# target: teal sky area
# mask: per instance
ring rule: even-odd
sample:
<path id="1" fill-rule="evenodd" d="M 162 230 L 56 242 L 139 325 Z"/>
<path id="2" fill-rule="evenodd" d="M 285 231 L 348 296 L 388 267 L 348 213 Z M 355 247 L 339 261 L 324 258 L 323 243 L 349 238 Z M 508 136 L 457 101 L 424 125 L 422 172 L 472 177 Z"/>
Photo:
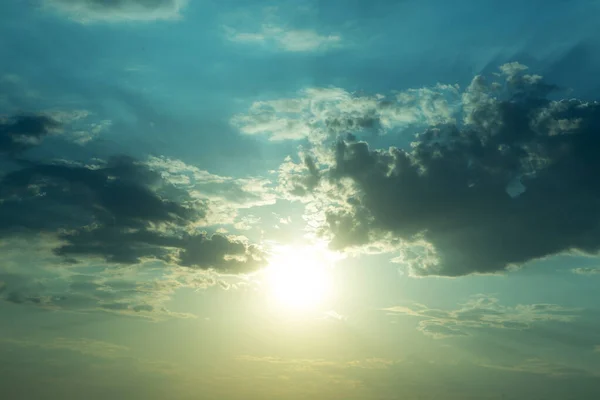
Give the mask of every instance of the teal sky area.
<path id="1" fill-rule="evenodd" d="M 598 150 L 600 146 L 600 50 L 599 1 L 345 0 L 268 1 L 214 0 L 6 0 L 0 3 L 0 393 L 6 399 L 224 399 L 591 400 L 600 398 L 600 194 Z"/>

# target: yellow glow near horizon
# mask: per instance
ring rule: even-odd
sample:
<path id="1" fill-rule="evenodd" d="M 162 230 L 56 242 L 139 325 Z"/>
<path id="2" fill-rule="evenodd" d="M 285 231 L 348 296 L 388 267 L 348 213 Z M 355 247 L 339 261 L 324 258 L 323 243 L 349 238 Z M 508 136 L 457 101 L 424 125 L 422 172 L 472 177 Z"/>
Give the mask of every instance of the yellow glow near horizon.
<path id="1" fill-rule="evenodd" d="M 325 304 L 332 294 L 332 286 L 329 261 L 318 253 L 315 249 L 307 247 L 302 248 L 282 247 L 273 257 L 266 271 L 266 281 L 271 296 L 279 306 L 288 310 L 307 311 L 318 309 Z"/>

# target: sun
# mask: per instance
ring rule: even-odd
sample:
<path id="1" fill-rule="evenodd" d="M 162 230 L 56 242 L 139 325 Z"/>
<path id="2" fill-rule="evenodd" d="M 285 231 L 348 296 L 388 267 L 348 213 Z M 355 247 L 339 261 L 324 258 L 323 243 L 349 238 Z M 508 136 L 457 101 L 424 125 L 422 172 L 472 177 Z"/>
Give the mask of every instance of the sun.
<path id="1" fill-rule="evenodd" d="M 268 267 L 265 272 L 265 279 L 270 296 L 277 306 L 282 307 L 288 310 L 303 311 L 315 310 L 325 306 L 332 295 L 331 266 L 327 258 L 311 247 L 281 247 L 272 258 Z"/>

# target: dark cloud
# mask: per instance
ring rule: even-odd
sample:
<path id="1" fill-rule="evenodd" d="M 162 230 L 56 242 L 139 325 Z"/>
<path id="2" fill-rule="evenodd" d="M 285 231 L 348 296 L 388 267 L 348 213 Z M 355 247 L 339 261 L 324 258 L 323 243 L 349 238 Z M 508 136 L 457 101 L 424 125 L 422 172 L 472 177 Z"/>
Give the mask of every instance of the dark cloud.
<path id="1" fill-rule="evenodd" d="M 85 227 L 66 233 L 60 234 L 60 238 L 67 243 L 55 249 L 55 254 L 68 257 L 86 256 L 99 256 L 111 262 L 125 264 L 134 264 L 139 262 L 143 259 L 158 259 L 166 261 L 172 260 L 173 248 L 180 245 L 180 239 L 163 233 L 153 232 L 143 228 L 132 231 L 116 226 L 102 226 L 90 228 Z"/>
<path id="2" fill-rule="evenodd" d="M 203 234 L 189 237 L 184 240 L 183 250 L 180 255 L 180 264 L 186 266 L 204 268 L 212 268 L 228 272 L 248 272 L 260 268 L 265 262 L 264 254 L 259 248 L 254 245 L 249 245 L 240 240 L 231 238 L 218 234 L 210 236 Z"/>
<path id="3" fill-rule="evenodd" d="M 303 155 L 303 164 L 301 168 L 307 172 L 300 175 L 290 175 L 286 186 L 289 193 L 294 196 L 304 196 L 312 192 L 318 185 L 321 179 L 319 167 L 317 165 L 314 158 L 309 155 Z"/>
<path id="4" fill-rule="evenodd" d="M 11 292 L 6 295 L 5 300 L 8 302 L 16 304 L 24 304 L 28 303 L 37 304 L 41 304 L 43 301 L 43 299 L 39 297 L 31 296 L 25 296 L 20 293 L 16 292 Z"/>
<path id="5" fill-rule="evenodd" d="M 128 232 L 114 227 L 101 227 L 90 229 L 85 228 L 69 233 L 61 234 L 60 238 L 68 243 L 55 249 L 55 253 L 62 256 L 99 256 L 111 262 L 125 264 L 135 264 L 144 259 L 157 259 L 189 267 L 204 269 L 213 269 L 223 272 L 239 273 L 250 272 L 260 268 L 264 265 L 265 259 L 263 252 L 257 247 L 237 239 L 218 234 L 210 236 L 205 233 L 190 235 L 171 235 L 167 233 L 153 232 L 143 229 L 132 232 Z"/>
<path id="6" fill-rule="evenodd" d="M 57 121 L 47 116 L 41 115 L 21 115 L 6 119 L 0 119 L 0 153 L 15 155 L 29 148 L 41 143 L 45 136 L 49 135 L 53 130 L 57 129 L 60 125 Z"/>
<path id="7" fill-rule="evenodd" d="M 63 242 L 53 251 L 69 260 L 92 256 L 100 257 L 113 263 L 134 264 L 146 259 L 156 259 L 202 269 L 213 269 L 231 272 L 244 272 L 260 267 L 262 258 L 258 249 L 238 240 L 220 235 L 208 236 L 204 233 L 193 234 L 188 232 L 193 224 L 203 219 L 206 212 L 206 203 L 192 199 L 186 192 L 176 189 L 144 164 L 127 157 L 116 157 L 101 165 L 91 166 L 60 163 L 38 163 L 28 162 L 24 168 L 6 174 L 0 182 L 0 235 L 31 234 L 42 232 L 56 233 Z"/>
<path id="8" fill-rule="evenodd" d="M 109 304 L 104 304 L 100 307 L 108 310 L 120 311 L 127 310 L 129 309 L 129 304 L 127 303 L 107 303 Z"/>
<path id="9" fill-rule="evenodd" d="M 32 281 L 26 277 L 20 275 L 9 273 L 4 273 L 0 272 L 0 299 L 15 304 L 30 304 L 41 305 L 47 303 L 48 300 L 38 294 L 44 291 L 44 286 L 40 283 L 36 281 Z"/>
<path id="10" fill-rule="evenodd" d="M 502 66 L 499 80 L 490 82 L 480 76 L 475 78 L 463 95 L 464 123 L 433 126 L 422 132 L 410 150 L 393 147 L 387 150 L 372 149 L 364 141 L 340 140 L 335 147 L 333 164 L 329 171 L 329 179 L 335 184 L 351 181 L 355 188 L 343 208 L 326 211 L 327 229 L 332 236 L 331 246 L 338 249 L 365 245 L 391 235 L 405 244 L 418 244 L 419 249 L 402 257 L 416 275 L 440 275 L 453 276 L 501 271 L 512 265 L 521 265 L 529 261 L 572 250 L 593 254 L 600 250 L 600 164 L 597 152 L 600 146 L 600 103 L 572 100 L 551 101 L 546 98 L 556 88 L 546 83 L 538 76 L 525 73 L 526 67 L 513 63 Z"/>
<path id="11" fill-rule="evenodd" d="M 147 305 L 143 304 L 141 305 L 137 305 L 132 308 L 135 312 L 152 312 L 154 309 L 154 307 L 150 305 Z"/>
<path id="12" fill-rule="evenodd" d="M 3 200 L 0 210 L 0 215 L 6 215 L 0 223 L 0 231 L 18 228 L 44 230 L 48 227 L 52 230 L 61 227 L 68 229 L 78 222 L 86 222 L 113 226 L 117 228 L 141 228 L 151 224 L 170 223 L 182 225 L 202 216 L 203 211 L 188 205 L 179 204 L 158 195 L 152 187 L 159 183 L 160 177 L 132 159 L 125 157 L 111 159 L 105 166 L 94 167 L 68 164 L 53 164 L 31 163 L 25 168 L 6 174 L 0 183 L 0 195 Z"/>

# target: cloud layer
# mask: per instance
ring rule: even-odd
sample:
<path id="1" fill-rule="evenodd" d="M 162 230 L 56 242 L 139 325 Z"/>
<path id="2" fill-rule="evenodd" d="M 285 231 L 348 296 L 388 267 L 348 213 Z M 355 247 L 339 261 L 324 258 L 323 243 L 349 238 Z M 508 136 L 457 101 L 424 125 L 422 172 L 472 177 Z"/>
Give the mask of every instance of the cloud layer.
<path id="1" fill-rule="evenodd" d="M 496 298 L 484 296 L 476 296 L 456 310 L 448 310 L 432 309 L 420 304 L 408 307 L 398 305 L 384 310 L 393 315 L 406 315 L 421 318 L 418 329 L 424 334 L 437 339 L 451 337 L 468 336 L 470 330 L 484 328 L 525 330 L 531 328 L 535 324 L 546 322 L 572 322 L 576 317 L 578 311 L 553 304 L 540 304 L 520 305 L 509 307 L 501 305 Z"/>

